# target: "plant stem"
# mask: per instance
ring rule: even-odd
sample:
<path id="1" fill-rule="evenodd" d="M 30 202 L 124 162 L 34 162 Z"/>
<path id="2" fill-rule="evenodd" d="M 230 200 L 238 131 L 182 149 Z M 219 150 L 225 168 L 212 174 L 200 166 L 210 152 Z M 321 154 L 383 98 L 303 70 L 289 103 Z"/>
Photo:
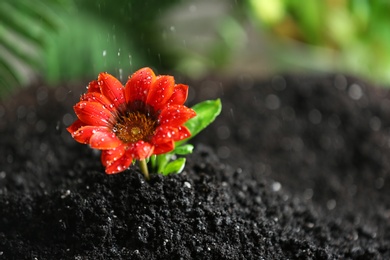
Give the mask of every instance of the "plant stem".
<path id="1" fill-rule="evenodd" d="M 139 166 L 141 170 L 144 175 L 146 180 L 148 181 L 150 179 L 148 169 L 147 164 L 145 159 L 141 160 L 139 160 Z"/>

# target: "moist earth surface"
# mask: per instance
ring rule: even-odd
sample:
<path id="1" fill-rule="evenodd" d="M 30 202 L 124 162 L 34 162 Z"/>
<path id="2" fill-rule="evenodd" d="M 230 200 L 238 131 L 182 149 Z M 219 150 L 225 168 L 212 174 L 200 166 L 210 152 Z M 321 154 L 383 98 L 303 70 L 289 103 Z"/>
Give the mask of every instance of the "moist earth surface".
<path id="1" fill-rule="evenodd" d="M 327 75 L 305 76 L 280 75 L 264 80 L 255 80 L 248 76 L 222 81 L 211 77 L 202 81 L 189 83 L 192 90 L 188 102 L 190 106 L 205 99 L 221 98 L 224 109 L 215 122 L 191 141 L 196 147 L 194 153 L 187 157 L 187 164 L 182 174 L 165 177 L 153 173 L 150 181 L 146 182 L 136 166 L 120 174 L 106 175 L 100 161 L 100 153 L 75 142 L 65 129 L 75 118 L 72 108 L 85 88 L 66 85 L 51 88 L 41 83 L 4 98 L 0 106 L 0 259 L 345 259 L 390 259 L 390 116 L 390 102 L 388 90 L 355 78 L 342 75 Z"/>

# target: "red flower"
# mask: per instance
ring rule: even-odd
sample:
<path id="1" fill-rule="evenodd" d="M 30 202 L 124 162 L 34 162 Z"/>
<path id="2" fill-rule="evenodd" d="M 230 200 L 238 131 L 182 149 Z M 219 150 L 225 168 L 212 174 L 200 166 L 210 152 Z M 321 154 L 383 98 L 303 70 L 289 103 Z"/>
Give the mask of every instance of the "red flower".
<path id="1" fill-rule="evenodd" d="M 80 101 L 73 107 L 78 119 L 67 129 L 75 140 L 81 143 L 88 144 L 93 148 L 102 150 L 101 159 L 107 174 L 118 173 L 128 168 L 133 160 L 143 160 L 154 154 L 162 154 L 174 150 L 174 142 L 188 138 L 191 134 L 183 124 L 188 120 L 196 115 L 195 111 L 183 105 L 187 98 L 188 86 L 181 84 L 175 84 L 173 76 L 156 76 L 150 68 L 143 68 L 134 73 L 128 80 L 125 86 L 112 75 L 105 73 L 100 73 L 97 80 L 90 82 L 87 93 L 81 96 Z"/>

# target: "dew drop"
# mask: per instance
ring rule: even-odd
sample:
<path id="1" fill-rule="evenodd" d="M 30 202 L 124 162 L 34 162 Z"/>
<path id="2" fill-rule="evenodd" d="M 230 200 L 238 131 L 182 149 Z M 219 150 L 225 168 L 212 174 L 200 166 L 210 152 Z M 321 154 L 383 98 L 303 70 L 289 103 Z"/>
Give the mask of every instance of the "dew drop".
<path id="1" fill-rule="evenodd" d="M 341 90 L 345 90 L 347 87 L 347 80 L 345 76 L 341 75 L 337 75 L 334 80 L 334 83 L 335 87 Z"/>
<path id="2" fill-rule="evenodd" d="M 348 94 L 350 97 L 351 98 L 355 100 L 359 100 L 363 95 L 363 92 L 361 86 L 359 86 L 359 85 L 355 83 L 350 86 L 348 90 Z"/>
<path id="3" fill-rule="evenodd" d="M 122 82 L 123 78 L 123 70 L 121 67 L 119 70 L 119 78 Z"/>
<path id="4" fill-rule="evenodd" d="M 128 57 L 129 59 L 129 64 L 131 68 L 132 65 L 132 57 L 129 53 Z"/>
<path id="5" fill-rule="evenodd" d="M 336 206 L 336 200 L 332 199 L 330 200 L 328 200 L 326 204 L 326 205 L 328 209 L 329 210 L 333 210 Z"/>
<path id="6" fill-rule="evenodd" d="M 314 109 L 309 112 L 309 121 L 313 124 L 317 124 L 321 123 L 322 117 L 322 115 L 320 111 L 316 109 Z"/>
<path id="7" fill-rule="evenodd" d="M 71 194 L 70 190 L 66 190 L 64 194 L 61 195 L 61 199 L 63 199 L 67 197 Z"/>
<path id="8" fill-rule="evenodd" d="M 104 49 L 102 54 L 104 58 L 105 57 L 107 53 L 106 49 L 105 51 Z"/>
<path id="9" fill-rule="evenodd" d="M 36 98 L 39 105 L 42 105 L 46 103 L 48 99 L 48 93 L 47 89 L 43 88 L 39 88 L 37 91 Z"/>
<path id="10" fill-rule="evenodd" d="M 42 120 L 40 120 L 35 124 L 35 128 L 37 132 L 42 133 L 46 130 L 47 126 L 46 122 Z"/>
<path id="11" fill-rule="evenodd" d="M 217 136 L 218 134 L 219 139 L 224 140 L 229 138 L 230 134 L 230 130 L 228 126 L 224 125 L 223 125 L 219 127 L 218 126 L 217 132 Z"/>
<path id="12" fill-rule="evenodd" d="M 369 124 L 371 128 L 373 131 L 377 131 L 380 130 L 381 126 L 381 120 L 377 117 L 375 116 L 371 118 L 369 122 Z"/>
<path id="13" fill-rule="evenodd" d="M 280 106 L 280 101 L 279 97 L 273 94 L 271 94 L 266 97 L 265 102 L 266 107 L 271 110 L 275 110 L 279 108 Z"/>
<path id="14" fill-rule="evenodd" d="M 273 191 L 277 192 L 278 191 L 280 190 L 282 186 L 281 183 L 277 182 L 274 182 L 271 187 Z"/>

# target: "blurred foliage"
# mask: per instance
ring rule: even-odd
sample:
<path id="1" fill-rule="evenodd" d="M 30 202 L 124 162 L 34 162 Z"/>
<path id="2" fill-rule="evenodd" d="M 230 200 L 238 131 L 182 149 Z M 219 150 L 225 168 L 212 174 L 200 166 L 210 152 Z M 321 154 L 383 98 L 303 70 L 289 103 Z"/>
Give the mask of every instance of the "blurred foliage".
<path id="1" fill-rule="evenodd" d="M 260 29 L 268 32 L 268 36 L 274 40 L 275 46 L 274 51 L 279 53 L 275 56 L 291 65 L 308 68 L 332 71 L 337 70 L 364 76 L 377 82 L 390 83 L 390 1 L 376 0 L 327 0 L 323 1 L 311 0 L 304 1 L 296 0 L 276 0 L 270 1 L 246 0 L 247 11 L 258 24 Z M 303 48 L 306 57 L 301 57 Z"/>
<path id="2" fill-rule="evenodd" d="M 120 77 L 125 77 L 142 66 L 152 66 L 167 67 L 169 63 L 167 59 L 162 59 L 158 43 L 161 39 L 156 21 L 158 17 L 163 11 L 180 0 L 149 0 L 145 1 L 127 0 L 117 0 L 114 2 L 110 0 L 84 0 L 82 1 L 76 1 L 78 16 L 82 21 L 81 23 L 75 22 L 75 26 L 82 23 L 84 30 L 79 30 L 79 37 L 74 37 L 80 40 L 88 43 L 83 47 L 94 48 L 90 53 L 89 57 L 95 57 L 89 65 L 96 66 L 92 71 L 110 70 L 115 69 L 116 72 L 110 71 Z M 95 39 L 89 39 L 88 35 L 95 36 Z M 81 70 L 77 70 L 81 73 L 87 74 Z M 89 28 L 85 28 L 88 24 Z M 74 31 L 74 27 L 70 27 Z M 69 64 L 65 62 L 64 65 Z"/>
<path id="3" fill-rule="evenodd" d="M 235 52 L 244 46 L 246 42 L 246 34 L 238 14 L 242 13 L 242 9 L 239 4 L 232 0 L 215 1 L 201 0 L 196 1 L 183 1 L 178 5 L 161 15 L 159 23 L 162 33 L 161 49 L 164 54 L 171 58 L 174 69 L 193 78 L 196 78 L 208 73 L 214 72 L 218 69 L 222 69 L 230 65 Z"/>
<path id="4" fill-rule="evenodd" d="M 5 1 L 0 1 L 0 95 L 8 91 L 14 86 L 27 83 L 33 73 L 39 71 L 43 66 L 41 57 L 44 50 L 47 38 L 49 34 L 57 29 L 59 25 L 59 20 L 55 14 L 55 9 L 61 6 L 66 7 L 59 1 L 52 0 L 34 1 L 15 0 Z"/>
<path id="5" fill-rule="evenodd" d="M 167 66 L 161 62 L 161 55 L 158 51 L 158 42 L 161 37 L 156 32 L 156 17 L 168 7 L 174 4 L 177 0 L 163 0 L 133 1 L 123 0 L 111 1 L 101 0 L 97 1 L 89 0 L 72 1 L 50 0 L 33 1 L 23 0 L 1 0 L 0 5 L 0 95 L 8 92 L 16 86 L 27 85 L 38 75 L 47 81 L 54 84 L 63 81 L 68 81 L 94 77 L 101 71 L 107 71 L 121 78 L 127 75 L 141 66 Z"/>
<path id="6" fill-rule="evenodd" d="M 279 69 L 308 69 L 312 71 L 338 71 L 356 74 L 381 82 L 390 83 L 390 2 L 382 0 L 304 0 L 246 0 L 242 1 L 230 0 L 211 1 L 207 0 L 147 0 L 143 1 L 131 0 L 31 0 L 1 0 L 0 5 L 0 95 L 8 92 L 16 86 L 27 85 L 38 77 L 52 84 L 80 79 L 88 81 L 102 71 L 107 71 L 125 81 L 127 76 L 140 67 L 149 65 L 156 71 L 175 70 L 191 77 L 198 77 L 217 69 L 222 70 L 226 68 L 225 73 L 268 72 Z M 253 20 L 257 30 L 252 31 Z"/>

